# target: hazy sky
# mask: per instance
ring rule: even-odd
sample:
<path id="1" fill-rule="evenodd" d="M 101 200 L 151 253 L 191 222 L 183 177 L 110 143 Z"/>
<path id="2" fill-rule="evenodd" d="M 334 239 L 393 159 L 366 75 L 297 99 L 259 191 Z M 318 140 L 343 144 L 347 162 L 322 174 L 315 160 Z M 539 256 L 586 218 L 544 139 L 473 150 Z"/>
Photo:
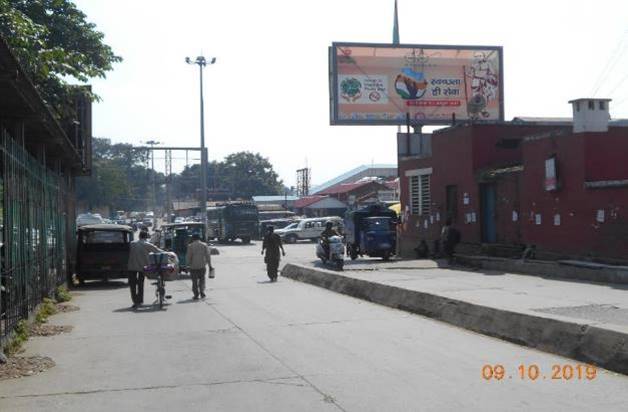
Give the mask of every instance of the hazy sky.
<path id="1" fill-rule="evenodd" d="M 327 48 L 332 41 L 391 42 L 394 0 L 95 0 L 74 0 L 106 36 L 105 40 L 124 59 L 106 79 L 93 81 L 94 89 L 104 100 L 94 106 L 93 135 L 136 144 L 153 138 L 167 145 L 199 146 L 198 68 L 184 63 L 184 58 L 202 53 L 218 58 L 216 64 L 205 69 L 206 136 L 210 159 L 219 159 L 232 152 L 244 150 L 256 151 L 269 158 L 287 185 L 295 184 L 295 170 L 308 164 L 312 169 L 313 183 L 319 183 L 364 163 L 396 163 L 395 127 L 329 126 L 329 109 Z M 437 44 L 495 45 L 504 47 L 505 106 L 507 119 L 517 116 L 571 116 L 569 99 L 590 96 L 601 80 L 596 96 L 612 98 L 611 116 L 628 118 L 628 0 L 566 1 L 440 1 L 399 0 L 400 43 Z M 181 169 L 185 160 L 178 160 L 176 169 Z M 163 160 L 158 160 L 156 167 L 163 168 Z"/>

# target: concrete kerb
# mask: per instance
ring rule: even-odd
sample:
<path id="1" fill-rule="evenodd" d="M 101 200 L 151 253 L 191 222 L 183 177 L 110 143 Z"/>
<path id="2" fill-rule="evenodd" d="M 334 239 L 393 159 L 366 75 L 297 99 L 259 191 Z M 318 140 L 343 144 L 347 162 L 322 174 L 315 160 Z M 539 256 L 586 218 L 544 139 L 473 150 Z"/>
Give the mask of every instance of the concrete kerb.
<path id="1" fill-rule="evenodd" d="M 572 279 L 584 281 L 608 283 L 623 284 L 628 284 L 628 270 L 621 267 L 611 267 L 603 265 L 591 266 L 587 267 L 569 263 L 569 261 L 535 261 L 531 260 L 525 261 L 496 257 L 478 256 L 456 255 L 456 262 L 463 265 L 479 269 L 491 270 L 539 276 L 547 278 Z"/>
<path id="2" fill-rule="evenodd" d="M 420 292 L 349 277 L 337 272 L 294 264 L 287 264 L 282 271 L 282 276 L 375 303 L 425 316 L 476 332 L 526 346 L 600 366 L 613 371 L 628 375 L 628 335 L 613 330 L 600 328 L 595 326 L 525 313 L 514 312 L 470 303 L 424 292 Z"/>

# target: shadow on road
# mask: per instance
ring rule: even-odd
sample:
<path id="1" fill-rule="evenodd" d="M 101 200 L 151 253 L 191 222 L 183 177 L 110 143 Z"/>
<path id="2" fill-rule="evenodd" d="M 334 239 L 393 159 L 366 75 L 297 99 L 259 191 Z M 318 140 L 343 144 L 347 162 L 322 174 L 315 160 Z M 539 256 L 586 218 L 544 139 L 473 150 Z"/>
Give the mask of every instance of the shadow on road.
<path id="1" fill-rule="evenodd" d="M 214 247 L 246 247 L 257 246 L 257 242 L 255 241 L 251 241 L 250 243 L 244 244 L 246 243 L 236 242 L 227 243 L 211 242 L 210 241 L 209 246 Z"/>
<path id="2" fill-rule="evenodd" d="M 199 299 L 195 300 L 191 298 L 188 299 L 180 300 L 175 303 L 178 304 L 182 304 L 199 303 L 201 302 L 205 299 Z"/>
<path id="3" fill-rule="evenodd" d="M 72 286 L 74 290 L 104 290 L 124 288 L 128 287 L 127 282 L 123 281 L 110 281 L 106 282 L 102 281 L 88 281 L 82 284 Z"/>
<path id="4" fill-rule="evenodd" d="M 384 260 L 381 258 L 359 258 L 355 260 L 353 260 L 345 259 L 345 266 L 360 265 L 376 265 L 389 264 L 394 262 L 398 262 L 398 260 L 393 259 L 387 260 L 389 261 Z"/>
<path id="5" fill-rule="evenodd" d="M 131 307 L 126 307 L 113 310 L 112 312 L 117 313 L 122 313 L 126 312 L 135 313 L 149 313 L 163 311 L 167 311 L 167 306 L 171 305 L 167 302 L 161 310 L 157 304 L 153 304 L 143 305 L 135 309 Z"/>
<path id="6" fill-rule="evenodd" d="M 340 272 L 343 270 L 339 270 L 335 265 L 330 264 L 326 264 L 319 260 L 311 262 L 313 266 L 313 267 L 323 269 Z M 345 263 L 346 265 L 346 260 Z"/>

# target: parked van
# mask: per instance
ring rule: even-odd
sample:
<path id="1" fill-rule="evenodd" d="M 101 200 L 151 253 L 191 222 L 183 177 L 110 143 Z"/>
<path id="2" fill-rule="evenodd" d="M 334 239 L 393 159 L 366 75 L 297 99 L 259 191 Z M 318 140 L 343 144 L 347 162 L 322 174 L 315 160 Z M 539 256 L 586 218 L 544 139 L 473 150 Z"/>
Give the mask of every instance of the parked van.
<path id="1" fill-rule="evenodd" d="M 106 281 L 110 279 L 126 278 L 128 274 L 127 267 L 129 256 L 130 243 L 133 239 L 133 231 L 131 227 L 123 225 L 105 224 L 97 224 L 93 225 L 85 225 L 78 228 L 77 232 L 76 273 L 78 280 L 82 283 L 86 280 L 92 280 L 96 279 Z"/>
<path id="2" fill-rule="evenodd" d="M 274 231 L 287 243 L 294 243 L 300 240 L 309 240 L 316 241 L 324 230 L 326 222 L 331 221 L 335 230 L 342 234 L 343 229 L 343 222 L 342 218 L 335 216 L 330 217 L 310 218 L 301 220 L 285 227 Z"/>

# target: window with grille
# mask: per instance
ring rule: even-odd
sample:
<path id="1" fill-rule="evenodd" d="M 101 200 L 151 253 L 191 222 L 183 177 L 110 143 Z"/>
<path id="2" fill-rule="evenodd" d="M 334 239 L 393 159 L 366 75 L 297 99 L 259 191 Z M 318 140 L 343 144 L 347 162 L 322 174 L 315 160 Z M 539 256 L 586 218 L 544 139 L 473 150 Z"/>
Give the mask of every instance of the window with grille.
<path id="1" fill-rule="evenodd" d="M 410 190 L 410 204 L 411 214 L 416 215 L 428 215 L 430 212 L 431 199 L 430 180 L 430 174 L 420 174 L 422 175 L 409 176 Z"/>
<path id="2" fill-rule="evenodd" d="M 418 215 L 420 208 L 420 191 L 419 176 L 412 176 L 409 178 L 410 182 L 410 197 L 411 215 Z"/>
<path id="3" fill-rule="evenodd" d="M 420 213 L 422 215 L 429 215 L 430 213 L 431 196 L 430 185 L 430 174 L 419 175 L 420 179 Z"/>

